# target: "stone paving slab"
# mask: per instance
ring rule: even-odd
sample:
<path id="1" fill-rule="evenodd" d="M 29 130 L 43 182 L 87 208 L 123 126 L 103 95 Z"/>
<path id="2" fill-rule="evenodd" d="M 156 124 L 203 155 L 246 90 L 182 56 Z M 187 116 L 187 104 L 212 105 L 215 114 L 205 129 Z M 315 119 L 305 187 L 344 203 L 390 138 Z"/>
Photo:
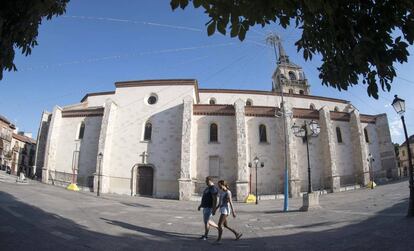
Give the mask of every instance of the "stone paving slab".
<path id="1" fill-rule="evenodd" d="M 216 230 L 211 230 L 211 238 L 207 241 L 197 240 L 203 231 L 200 212 L 196 210 L 199 202 L 170 200 L 112 195 L 104 195 L 98 198 L 94 193 L 68 191 L 63 188 L 34 182 L 25 186 L 20 186 L 12 183 L 0 182 L 0 242 L 5 250 L 132 250 L 205 250 L 211 249 L 224 250 L 370 250 L 411 250 L 414 245 L 414 220 L 405 218 L 408 194 L 407 181 L 380 186 L 373 190 L 363 189 L 321 196 L 320 201 L 322 209 L 300 213 L 301 199 L 290 199 L 290 212 L 282 213 L 283 200 L 260 201 L 258 205 L 234 203 L 239 217 L 229 219 L 229 224 L 244 233 L 242 240 L 234 241 L 232 234 L 225 230 L 223 244 L 215 246 L 213 242 L 217 235 Z"/>

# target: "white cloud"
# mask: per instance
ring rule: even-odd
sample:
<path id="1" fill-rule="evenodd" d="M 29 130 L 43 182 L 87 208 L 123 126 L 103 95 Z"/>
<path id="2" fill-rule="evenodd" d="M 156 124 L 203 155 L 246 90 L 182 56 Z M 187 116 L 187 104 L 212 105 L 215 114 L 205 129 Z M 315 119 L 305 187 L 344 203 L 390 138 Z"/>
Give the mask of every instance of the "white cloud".
<path id="1" fill-rule="evenodd" d="M 389 123 L 390 131 L 393 142 L 401 142 L 403 134 L 403 128 L 401 119 L 398 117 L 394 117 L 394 119 Z"/>

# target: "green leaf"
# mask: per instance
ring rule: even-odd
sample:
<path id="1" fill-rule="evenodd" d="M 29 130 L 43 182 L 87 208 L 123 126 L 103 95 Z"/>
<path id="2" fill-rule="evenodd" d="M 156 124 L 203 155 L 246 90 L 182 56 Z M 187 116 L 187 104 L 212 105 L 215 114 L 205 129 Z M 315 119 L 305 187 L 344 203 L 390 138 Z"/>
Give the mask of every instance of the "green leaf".
<path id="1" fill-rule="evenodd" d="M 231 37 L 234 37 L 238 35 L 239 30 L 239 26 L 237 25 L 232 25 L 231 28 L 231 34 L 230 32 Z"/>
<path id="2" fill-rule="evenodd" d="M 193 0 L 193 6 L 196 8 L 200 7 L 202 5 L 203 1 L 204 0 Z"/>
<path id="3" fill-rule="evenodd" d="M 214 21 L 210 23 L 207 28 L 207 32 L 208 36 L 210 36 L 214 34 L 215 33 L 216 25 L 216 21 Z"/>

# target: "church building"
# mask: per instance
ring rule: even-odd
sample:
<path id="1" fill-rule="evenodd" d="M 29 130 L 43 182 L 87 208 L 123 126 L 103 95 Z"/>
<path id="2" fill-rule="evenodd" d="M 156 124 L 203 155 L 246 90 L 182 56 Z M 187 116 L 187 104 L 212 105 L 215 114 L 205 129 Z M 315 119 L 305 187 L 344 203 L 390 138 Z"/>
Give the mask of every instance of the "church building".
<path id="1" fill-rule="evenodd" d="M 87 94 L 79 103 L 62 107 L 56 106 L 51 113 L 43 112 L 39 130 L 36 161 L 37 173 L 45 183 L 66 186 L 74 180 L 82 189 L 107 193 L 138 195 L 189 200 L 201 193 L 206 176 L 228 180 L 238 201 L 244 201 L 250 192 L 255 192 L 256 180 L 260 196 L 283 194 L 285 169 L 287 165 L 289 192 L 290 196 L 295 197 L 308 190 L 308 164 L 306 140 L 295 135 L 294 129 L 311 122 L 318 128 L 318 134 L 309 138 L 309 163 L 311 170 L 312 189 L 338 192 L 349 186 L 366 186 L 373 176 L 376 181 L 392 179 L 397 175 L 396 159 L 386 114 L 369 115 L 360 113 L 349 101 L 338 99 L 311 95 L 310 86 L 301 67 L 291 62 L 279 43 L 279 56 L 276 69 L 272 76 L 272 87 L 270 91 L 226 89 L 202 89 L 196 79 L 171 79 L 116 82 L 114 91 Z M 259 160 L 256 179 L 253 160 L 256 156 Z"/>

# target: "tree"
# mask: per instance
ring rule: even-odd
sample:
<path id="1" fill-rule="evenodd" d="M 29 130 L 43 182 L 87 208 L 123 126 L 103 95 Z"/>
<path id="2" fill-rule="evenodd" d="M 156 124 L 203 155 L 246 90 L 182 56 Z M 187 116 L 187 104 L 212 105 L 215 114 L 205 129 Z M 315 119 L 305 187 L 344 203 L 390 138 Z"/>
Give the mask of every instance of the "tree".
<path id="1" fill-rule="evenodd" d="M 295 44 L 298 51 L 302 51 L 305 60 L 312 59 L 313 55 L 320 54 L 322 58 L 322 64 L 318 68 L 323 85 L 331 86 L 340 90 L 347 90 L 349 86 L 357 85 L 360 81 L 367 86 L 367 94 L 377 99 L 379 85 L 383 91 L 390 91 L 392 82 L 396 74 L 394 64 L 407 62 L 408 51 L 407 50 L 408 44 L 412 45 L 414 37 L 414 0 L 390 0 L 386 1 L 366 0 L 346 0 L 340 1 L 318 0 L 234 0 L 230 1 L 218 0 L 171 0 L 170 4 L 173 10 L 180 8 L 185 9 L 191 1 L 195 8 L 203 8 L 210 19 L 206 24 L 208 35 L 212 35 L 217 31 L 225 35 L 229 30 L 231 37 L 238 37 L 242 42 L 250 27 L 257 25 L 265 26 L 275 22 L 285 28 L 292 24 L 302 31 L 302 36 Z"/>
<path id="2" fill-rule="evenodd" d="M 32 0 L 28 1 L 24 0 L 7 0 L 1 2 L 0 9 L 0 80 L 2 79 L 4 70 L 17 70 L 17 69 L 14 63 L 15 49 L 19 50 L 26 56 L 31 54 L 31 50 L 37 45 L 38 28 L 44 18 L 49 20 L 54 16 L 58 16 L 65 13 L 66 6 L 69 0 Z"/>

